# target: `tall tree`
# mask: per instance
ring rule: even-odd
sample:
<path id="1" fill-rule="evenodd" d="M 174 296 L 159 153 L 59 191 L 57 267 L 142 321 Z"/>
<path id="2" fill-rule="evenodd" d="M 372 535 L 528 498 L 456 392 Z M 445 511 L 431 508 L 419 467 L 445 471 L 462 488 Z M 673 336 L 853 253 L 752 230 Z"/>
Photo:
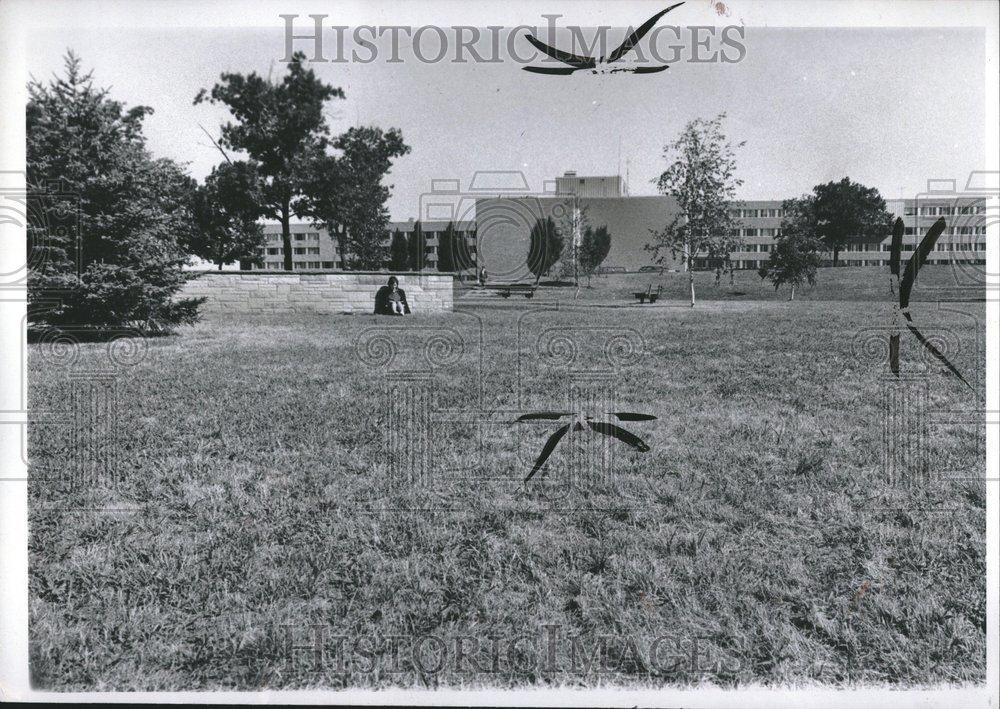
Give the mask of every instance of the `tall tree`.
<path id="1" fill-rule="evenodd" d="M 527 265 L 530 272 L 535 275 L 535 284 L 539 282 L 541 276 L 547 273 L 555 263 L 559 260 L 563 246 L 555 221 L 551 216 L 537 219 L 530 233 L 529 251 L 527 259 Z"/>
<path id="2" fill-rule="evenodd" d="M 456 238 L 454 223 L 450 221 L 439 239 L 437 269 L 443 272 L 452 272 L 456 270 L 456 260 L 455 256 Z"/>
<path id="3" fill-rule="evenodd" d="M 382 130 L 376 127 L 353 127 L 332 141 L 335 154 L 316 160 L 304 173 L 307 186 L 302 204 L 302 213 L 325 227 L 336 239 L 341 259 L 346 262 L 346 252 L 350 251 L 352 264 L 362 268 L 381 268 L 387 258 L 386 239 L 388 235 L 389 214 L 386 205 L 393 186 L 382 183 L 391 168 L 393 160 L 411 151 L 397 129 Z"/>
<path id="4" fill-rule="evenodd" d="M 262 201 L 260 181 L 253 164 L 243 161 L 218 165 L 193 194 L 192 207 L 196 228 L 183 245 L 189 253 L 214 263 L 221 270 L 224 264 L 239 261 L 242 269 L 261 262 L 260 250 L 265 244 L 263 228 L 259 221 Z"/>
<path id="5" fill-rule="evenodd" d="M 579 257 L 580 270 L 587 278 L 589 288 L 592 275 L 606 258 L 610 250 L 611 242 L 611 236 L 606 226 L 600 226 L 595 229 L 588 227 L 585 231 L 580 245 Z"/>
<path id="6" fill-rule="evenodd" d="M 790 286 L 790 300 L 794 300 L 795 289 L 804 283 L 815 284 L 817 269 L 822 263 L 820 252 L 824 245 L 820 240 L 805 234 L 782 232 L 781 236 L 777 237 L 770 252 L 769 260 L 762 265 L 758 272 L 761 277 L 771 281 L 776 290 L 786 283 Z"/>
<path id="7" fill-rule="evenodd" d="M 415 224 L 409 238 L 409 245 L 410 251 L 409 258 L 410 270 L 414 271 L 418 271 L 422 270 L 424 263 L 426 240 L 419 219 Z"/>
<path id="8" fill-rule="evenodd" d="M 390 248 L 390 269 L 394 271 L 404 271 L 408 269 L 409 253 L 409 249 L 406 237 L 403 232 L 397 229 L 393 233 Z"/>
<path id="9" fill-rule="evenodd" d="M 341 88 L 327 85 L 304 66 L 305 54 L 296 51 L 288 65 L 288 72 L 279 83 L 255 74 L 222 73 L 219 82 L 208 92 L 203 88 L 194 99 L 195 104 L 205 101 L 224 104 L 235 119 L 221 126 L 221 146 L 246 153 L 255 165 L 263 181 L 264 208 L 267 216 L 281 221 L 285 268 L 292 271 L 291 217 L 305 215 L 306 176 L 311 176 L 315 185 L 316 174 L 322 166 L 331 167 L 335 164 L 328 161 L 329 127 L 323 112 L 328 101 L 345 96 Z"/>
<path id="10" fill-rule="evenodd" d="M 657 263 L 663 263 L 667 253 L 680 258 L 689 275 L 690 305 L 695 306 L 693 265 L 695 257 L 726 258 L 741 246 L 737 221 L 728 207 L 742 181 L 736 177 L 736 164 L 734 148 L 723 131 L 724 113 L 711 120 L 697 119 L 690 121 L 676 140 L 664 147 L 664 155 L 669 165 L 656 181 L 659 192 L 676 198 L 679 208 L 678 213 L 659 232 L 653 231 L 653 241 L 647 245 Z M 745 143 L 741 142 L 734 147 L 741 147 Z"/>
<path id="11" fill-rule="evenodd" d="M 194 183 L 175 162 L 153 158 L 146 147 L 142 122 L 153 110 L 144 106 L 127 107 L 93 84 L 92 73 L 82 71 L 80 59 L 71 52 L 65 57 L 65 75 L 46 84 L 30 81 L 26 111 L 26 155 L 28 195 L 28 280 L 29 324 L 32 330 L 51 327 L 88 327 L 98 330 L 125 327 L 157 332 L 196 319 L 199 300 L 175 298 L 186 279 L 182 269 L 187 259 L 178 239 L 194 227 L 189 206 Z"/>
<path id="12" fill-rule="evenodd" d="M 782 232 L 804 234 L 821 240 L 827 249 L 833 252 L 833 266 L 838 265 L 840 250 L 852 240 L 880 241 L 889 235 L 893 218 L 878 190 L 856 183 L 845 177 L 839 181 L 816 185 L 812 193 L 797 200 L 786 201 L 786 215 L 782 225 Z"/>

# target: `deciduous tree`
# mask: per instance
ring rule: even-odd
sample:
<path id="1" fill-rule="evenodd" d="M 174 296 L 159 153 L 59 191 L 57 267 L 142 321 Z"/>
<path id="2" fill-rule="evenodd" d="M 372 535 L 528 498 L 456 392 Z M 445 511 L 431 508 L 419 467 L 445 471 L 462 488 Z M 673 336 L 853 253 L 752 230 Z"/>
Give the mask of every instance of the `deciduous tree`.
<path id="1" fill-rule="evenodd" d="M 840 250 L 854 239 L 865 241 L 879 241 L 889 235 L 893 218 L 878 190 L 856 183 L 845 177 L 839 181 L 816 185 L 812 193 L 795 200 L 786 201 L 782 233 L 800 233 L 821 240 L 826 249 L 833 252 L 833 266 L 838 265 Z"/>
<path id="2" fill-rule="evenodd" d="M 305 54 L 296 51 L 289 63 L 287 73 L 281 81 L 272 81 L 257 74 L 222 73 L 219 81 L 209 91 L 202 89 L 193 100 L 195 104 L 205 101 L 226 105 L 234 120 L 221 125 L 221 147 L 245 153 L 253 162 L 262 180 L 264 201 L 262 206 L 267 215 L 281 223 L 285 270 L 293 269 L 290 223 L 292 216 L 305 216 L 305 196 L 310 183 L 317 184 L 317 174 L 324 166 L 333 167 L 326 150 L 330 147 L 329 129 L 324 112 L 328 100 L 345 98 L 343 90 L 326 84 L 305 66 Z"/>
<path id="3" fill-rule="evenodd" d="M 652 231 L 653 241 L 647 245 L 657 263 L 663 263 L 667 254 L 680 258 L 689 275 L 690 304 L 695 307 L 693 265 L 695 257 L 727 258 L 742 245 L 737 230 L 739 223 L 732 215 L 730 205 L 742 180 L 736 177 L 736 164 L 734 147 L 723 132 L 724 113 L 711 120 L 697 119 L 690 121 L 677 139 L 664 147 L 664 155 L 669 165 L 656 181 L 660 193 L 674 197 L 680 210 L 660 231 Z"/>
<path id="4" fill-rule="evenodd" d="M 787 234 L 783 232 L 775 241 L 770 252 L 769 260 L 762 265 L 758 272 L 761 278 L 770 280 L 776 290 L 785 284 L 790 285 L 790 300 L 794 300 L 795 288 L 805 283 L 815 285 L 817 269 L 821 264 L 821 250 L 824 244 L 817 239 L 808 235 L 796 233 Z"/>
<path id="5" fill-rule="evenodd" d="M 260 250 L 265 244 L 263 228 L 259 222 L 262 200 L 260 180 L 252 163 L 239 161 L 219 164 L 193 193 L 192 210 L 196 228 L 184 244 L 189 253 L 214 263 L 221 270 L 224 264 L 239 261 L 242 268 L 261 263 Z"/>

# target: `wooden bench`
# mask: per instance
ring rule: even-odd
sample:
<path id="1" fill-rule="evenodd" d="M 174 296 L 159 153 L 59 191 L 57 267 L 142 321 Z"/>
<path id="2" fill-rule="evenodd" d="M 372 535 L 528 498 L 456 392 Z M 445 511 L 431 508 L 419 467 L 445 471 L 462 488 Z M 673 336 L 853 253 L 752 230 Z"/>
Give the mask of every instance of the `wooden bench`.
<path id="1" fill-rule="evenodd" d="M 645 292 L 634 292 L 634 296 L 639 302 L 639 304 L 644 304 L 647 300 L 651 304 L 656 302 L 662 290 L 662 285 L 658 286 L 656 293 L 652 292 L 652 287 L 651 283 Z"/>
<path id="2" fill-rule="evenodd" d="M 532 298 L 536 290 L 536 286 L 531 284 L 497 284 L 492 286 L 488 285 L 483 287 L 484 289 L 497 291 L 502 298 L 508 298 L 513 294 L 521 294 L 528 299 Z"/>

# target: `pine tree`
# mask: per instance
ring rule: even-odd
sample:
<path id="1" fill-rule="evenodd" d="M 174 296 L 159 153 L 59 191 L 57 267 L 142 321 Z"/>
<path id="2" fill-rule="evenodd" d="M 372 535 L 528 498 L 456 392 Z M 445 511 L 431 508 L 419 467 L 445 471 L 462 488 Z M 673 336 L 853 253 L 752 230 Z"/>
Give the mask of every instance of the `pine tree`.
<path id="1" fill-rule="evenodd" d="M 190 206 L 195 184 L 176 163 L 166 159 L 154 159 L 146 148 L 141 122 L 153 110 L 143 105 L 129 108 L 110 98 L 108 90 L 94 87 L 92 74 L 82 72 L 80 59 L 70 51 L 65 60 L 65 77 L 56 77 L 48 84 L 30 81 L 26 120 L 27 181 L 29 192 L 39 200 L 39 209 L 28 210 L 29 254 L 29 320 L 32 329 L 61 328 L 107 330 L 125 327 L 147 332 L 165 330 L 177 324 L 195 321 L 200 299 L 175 299 L 186 278 L 182 268 L 187 259 L 180 242 L 195 229 Z"/>

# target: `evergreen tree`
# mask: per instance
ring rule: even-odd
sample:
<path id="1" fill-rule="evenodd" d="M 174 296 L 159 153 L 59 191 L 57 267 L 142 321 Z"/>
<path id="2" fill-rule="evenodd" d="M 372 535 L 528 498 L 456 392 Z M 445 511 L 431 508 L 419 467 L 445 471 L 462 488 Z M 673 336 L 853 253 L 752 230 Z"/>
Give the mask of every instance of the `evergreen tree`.
<path id="1" fill-rule="evenodd" d="M 589 286 L 591 277 L 607 256 L 610 250 L 611 238 L 606 226 L 602 226 L 595 229 L 588 227 L 585 231 L 581 243 L 578 256 L 580 269 L 587 277 Z"/>
<path id="2" fill-rule="evenodd" d="M 530 272 L 535 275 L 535 284 L 539 282 L 541 276 L 547 273 L 559 259 L 563 248 L 563 243 L 554 220 L 550 216 L 543 219 L 538 219 L 530 232 L 529 249 L 527 260 L 527 265 Z"/>
<path id="3" fill-rule="evenodd" d="M 394 271 L 403 271 L 407 270 L 409 261 L 409 248 L 407 240 L 403 232 L 397 229 L 393 233 L 390 248 L 390 269 Z"/>
<path id="4" fill-rule="evenodd" d="M 455 230 L 453 222 L 449 222 L 445 230 L 439 239 L 437 269 L 443 272 L 452 272 L 456 270 L 455 248 L 456 244 L 456 239 Z"/>
<path id="5" fill-rule="evenodd" d="M 423 233 L 421 223 L 417 220 L 409 239 L 409 262 L 410 270 L 415 271 L 420 271 L 424 266 L 426 239 Z"/>
<path id="6" fill-rule="evenodd" d="M 91 73 L 82 72 L 80 59 L 70 52 L 65 59 L 65 75 L 45 84 L 31 80 L 26 111 L 27 186 L 40 208 L 28 210 L 29 264 L 28 293 L 30 328 L 85 327 L 100 330 L 127 327 L 146 332 L 160 331 L 197 319 L 197 306 L 203 299 L 175 299 L 186 278 L 182 268 L 187 259 L 180 242 L 195 229 L 190 206 L 195 184 L 174 161 L 153 158 L 146 148 L 141 122 L 153 110 L 142 105 L 129 108 L 110 98 L 108 90 L 94 87 Z"/>

